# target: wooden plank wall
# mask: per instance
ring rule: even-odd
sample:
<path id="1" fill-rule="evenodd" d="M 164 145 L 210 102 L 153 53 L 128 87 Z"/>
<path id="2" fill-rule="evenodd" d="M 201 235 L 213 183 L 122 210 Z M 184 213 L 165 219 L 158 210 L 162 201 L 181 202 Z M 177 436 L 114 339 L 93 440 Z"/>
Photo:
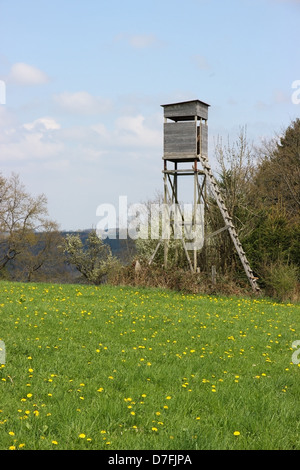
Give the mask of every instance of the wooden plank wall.
<path id="1" fill-rule="evenodd" d="M 196 122 L 191 122 L 169 123 L 164 123 L 164 156 L 166 157 L 186 154 L 191 155 L 196 155 L 197 151 L 196 123 Z"/>

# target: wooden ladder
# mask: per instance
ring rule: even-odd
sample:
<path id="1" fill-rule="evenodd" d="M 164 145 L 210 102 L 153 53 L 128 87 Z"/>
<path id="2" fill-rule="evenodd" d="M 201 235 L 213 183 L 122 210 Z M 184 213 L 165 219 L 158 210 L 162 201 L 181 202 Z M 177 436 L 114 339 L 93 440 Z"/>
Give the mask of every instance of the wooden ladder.
<path id="1" fill-rule="evenodd" d="M 238 254 L 248 279 L 254 292 L 259 293 L 260 289 L 253 274 L 253 272 L 248 261 L 239 239 L 231 218 L 228 212 L 213 174 L 210 166 L 206 157 L 202 155 L 198 155 L 203 168 L 203 170 L 209 183 L 214 196 L 225 223 L 230 235 L 232 241 Z"/>

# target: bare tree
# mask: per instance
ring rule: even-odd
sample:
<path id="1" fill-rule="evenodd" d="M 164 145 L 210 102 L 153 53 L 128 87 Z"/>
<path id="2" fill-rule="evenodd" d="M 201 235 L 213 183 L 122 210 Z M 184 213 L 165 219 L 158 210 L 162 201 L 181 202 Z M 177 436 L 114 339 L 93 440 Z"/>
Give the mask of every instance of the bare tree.
<path id="1" fill-rule="evenodd" d="M 64 258 L 59 247 L 61 246 L 63 237 L 58 230 L 58 226 L 55 222 L 49 221 L 44 223 L 42 230 L 37 232 L 33 231 L 27 235 L 25 249 L 17 257 L 13 264 L 15 276 L 30 282 L 30 281 L 44 278 L 49 279 L 55 279 L 59 276 L 60 272 L 65 271 Z"/>
<path id="2" fill-rule="evenodd" d="M 235 142 L 232 145 L 229 140 L 225 146 L 220 138 L 219 138 L 215 147 L 215 154 L 219 167 L 219 184 L 225 204 L 229 213 L 233 217 L 235 226 L 241 237 L 247 234 L 250 227 L 249 221 L 256 215 L 251 205 L 251 201 L 253 192 L 253 178 L 255 171 L 255 153 L 252 145 L 248 142 L 246 128 L 242 127 Z"/>
<path id="3" fill-rule="evenodd" d="M 9 178 L 0 177 L 0 270 L 4 268 L 7 264 L 28 250 L 28 246 L 32 246 L 32 241 L 36 232 L 47 229 L 50 223 L 47 219 L 47 201 L 45 195 L 40 195 L 34 198 L 27 192 L 18 175 L 13 173 Z"/>

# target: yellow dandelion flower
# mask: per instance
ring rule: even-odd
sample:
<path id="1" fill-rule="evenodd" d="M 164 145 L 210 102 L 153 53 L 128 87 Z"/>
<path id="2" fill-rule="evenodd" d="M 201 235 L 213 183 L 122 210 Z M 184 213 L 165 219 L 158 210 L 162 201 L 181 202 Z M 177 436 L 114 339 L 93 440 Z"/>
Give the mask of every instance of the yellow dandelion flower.
<path id="1" fill-rule="evenodd" d="M 239 436 L 240 434 L 240 432 L 238 431 L 234 431 L 234 433 L 232 433 L 236 436 Z"/>

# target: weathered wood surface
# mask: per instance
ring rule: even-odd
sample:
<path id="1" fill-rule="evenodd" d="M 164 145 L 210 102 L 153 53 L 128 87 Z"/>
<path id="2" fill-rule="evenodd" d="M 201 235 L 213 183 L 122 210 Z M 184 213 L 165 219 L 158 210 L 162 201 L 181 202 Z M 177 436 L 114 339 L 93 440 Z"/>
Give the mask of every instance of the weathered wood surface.
<path id="1" fill-rule="evenodd" d="M 164 123 L 164 155 L 166 156 L 169 154 L 196 154 L 197 150 L 196 126 L 194 121 L 192 122 L 170 123 Z"/>
<path id="2" fill-rule="evenodd" d="M 200 123 L 198 127 L 197 128 L 197 154 L 200 155 L 208 156 L 208 126 L 204 123 Z"/>
<path id="3" fill-rule="evenodd" d="M 179 122 L 181 123 L 168 122 L 164 124 L 164 159 L 182 160 L 189 160 L 195 158 L 200 154 L 206 156 L 208 155 L 208 131 L 207 126 L 204 122 L 197 125 L 197 121 L 192 121 L 190 122 Z"/>
<path id="4" fill-rule="evenodd" d="M 164 117 L 173 120 L 178 121 L 183 120 L 181 121 L 193 120 L 195 116 L 207 120 L 208 118 L 208 109 L 209 105 L 198 100 L 188 101 L 186 102 L 162 105 L 164 109 Z"/>

